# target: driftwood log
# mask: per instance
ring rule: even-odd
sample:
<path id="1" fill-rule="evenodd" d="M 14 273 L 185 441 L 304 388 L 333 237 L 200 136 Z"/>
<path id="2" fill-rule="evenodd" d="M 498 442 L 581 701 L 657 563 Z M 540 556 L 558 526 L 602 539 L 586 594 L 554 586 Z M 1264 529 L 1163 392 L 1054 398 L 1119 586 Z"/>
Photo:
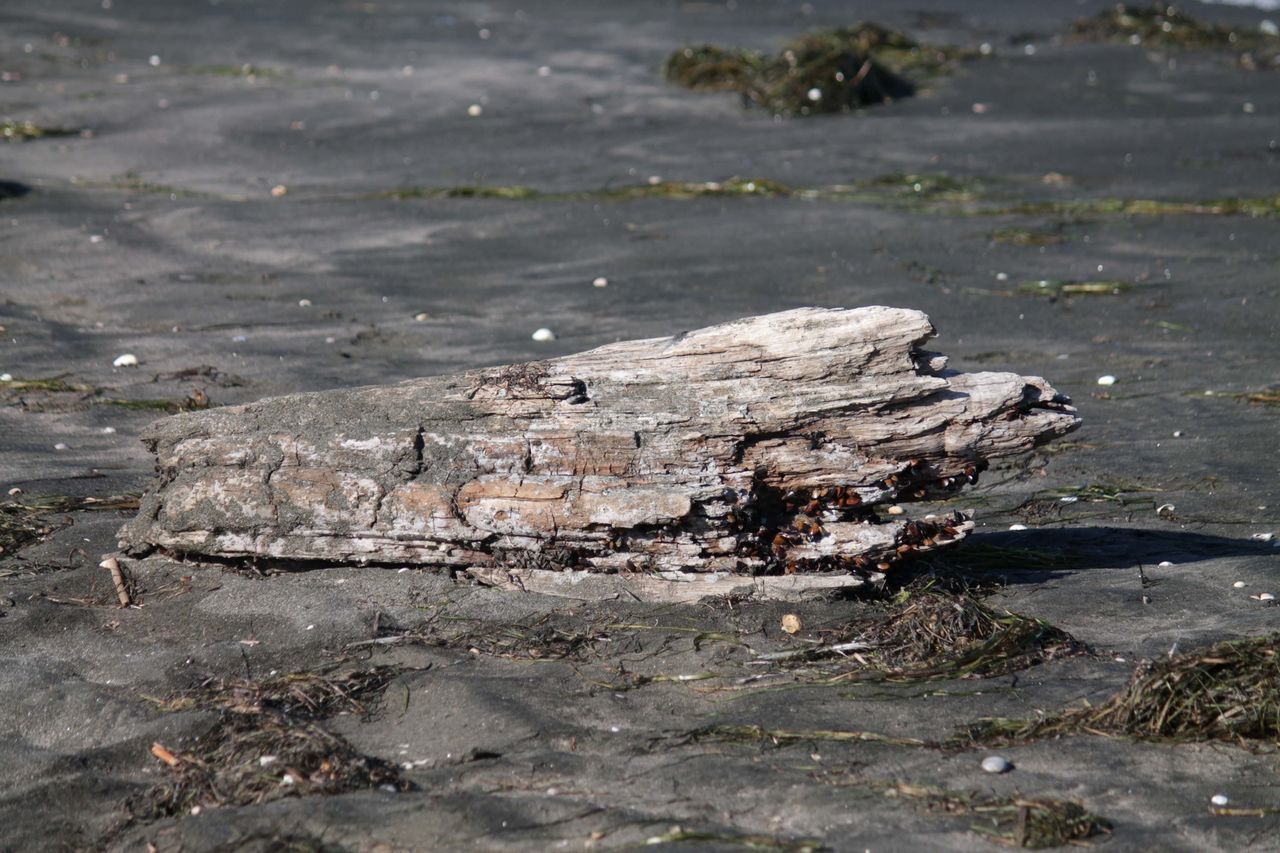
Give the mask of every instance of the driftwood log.
<path id="1" fill-rule="evenodd" d="M 486 583 L 591 598 L 622 593 L 648 599 L 740 593 L 785 597 L 873 580 L 903 556 L 962 539 L 973 523 L 961 515 L 917 519 L 885 512 L 888 505 L 944 497 L 973 481 L 991 458 L 1023 453 L 1079 425 L 1069 401 L 1038 377 L 948 371 L 945 358 L 920 348 L 935 332 L 926 315 L 916 311 L 872 306 L 859 309 L 801 309 L 732 322 L 670 337 L 618 343 L 568 357 L 373 387 L 294 395 L 163 419 L 143 436 L 158 462 L 158 480 L 144 497 L 138 517 L 120 531 L 121 547 L 133 555 L 155 551 L 203 559 L 430 566 L 468 572 Z"/>

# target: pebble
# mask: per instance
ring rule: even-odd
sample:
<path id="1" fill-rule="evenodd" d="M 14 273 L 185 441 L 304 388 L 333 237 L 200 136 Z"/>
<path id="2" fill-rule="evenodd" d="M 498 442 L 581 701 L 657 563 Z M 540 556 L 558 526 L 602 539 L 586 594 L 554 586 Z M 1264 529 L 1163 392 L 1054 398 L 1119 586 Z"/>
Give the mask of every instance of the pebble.
<path id="1" fill-rule="evenodd" d="M 783 616 L 781 620 L 781 626 L 782 630 L 789 634 L 795 634 L 801 630 L 802 626 L 802 620 L 797 614 L 789 613 Z"/>
<path id="2" fill-rule="evenodd" d="M 603 288 L 608 286 L 608 279 L 602 276 L 594 279 L 592 283 L 594 287 L 599 288 Z"/>
<path id="3" fill-rule="evenodd" d="M 983 770 L 989 773 L 998 774 L 1008 772 L 1013 766 L 1008 760 L 1001 756 L 995 755 L 986 757 L 982 761 L 981 766 Z"/>
<path id="4" fill-rule="evenodd" d="M 100 431 L 104 434 L 113 434 L 116 432 L 116 428 L 111 426 L 106 426 Z"/>
<path id="5" fill-rule="evenodd" d="M 1222 794 L 1216 794 L 1211 797 L 1211 803 L 1215 806 L 1226 806 L 1230 801 L 1226 795 Z"/>
<path id="6" fill-rule="evenodd" d="M 59 442 L 54 445 L 54 450 L 59 451 L 65 451 L 70 449 L 69 445 Z"/>
<path id="7" fill-rule="evenodd" d="M 1181 430 L 1177 430 L 1172 433 L 1173 437 L 1178 438 L 1182 437 L 1183 433 Z"/>
<path id="8" fill-rule="evenodd" d="M 149 59 L 149 65 L 153 67 L 158 67 L 161 63 L 161 57 L 158 55 L 151 55 Z"/>
<path id="9" fill-rule="evenodd" d="M 1024 531 L 1028 529 L 1026 525 L 1020 524 L 1014 524 L 1007 528 L 1011 531 Z"/>
<path id="10" fill-rule="evenodd" d="M 103 242 L 104 239 L 102 235 L 90 235 L 90 242 L 95 244 Z"/>
<path id="11" fill-rule="evenodd" d="M 298 301 L 298 306 L 303 308 L 312 307 L 313 302 L 309 299 L 303 298 Z"/>
<path id="12" fill-rule="evenodd" d="M 541 342 L 547 342 L 556 340 L 557 336 L 552 330 L 544 327 L 536 330 L 531 336 L 534 341 Z"/>
<path id="13" fill-rule="evenodd" d="M 1117 378 L 1113 375 L 1108 374 L 1100 377 L 1096 380 L 1098 385 L 1105 386 L 1109 386 L 1113 385 L 1117 382 Z"/>
<path id="14" fill-rule="evenodd" d="M 413 319 L 418 322 L 424 322 L 430 319 L 430 315 L 426 312 L 420 312 L 415 314 Z"/>
<path id="15" fill-rule="evenodd" d="M 822 90 L 816 86 L 807 91 L 808 100 L 816 102 L 822 99 Z"/>
<path id="16" fill-rule="evenodd" d="M 1259 23 L 1259 30 L 1266 35 L 1275 36 L 1280 35 L 1280 27 L 1273 21 L 1269 19 L 1265 19 Z"/>
<path id="17" fill-rule="evenodd" d="M 8 373 L 0 373 L 0 382 L 9 382 L 13 380 L 12 375 Z"/>
<path id="18" fill-rule="evenodd" d="M 280 184 L 272 187 L 270 194 L 274 197 L 284 197 L 288 192 L 287 186 Z"/>
<path id="19" fill-rule="evenodd" d="M 1158 565 L 1158 567 L 1165 568 L 1175 566 L 1171 561 L 1161 561 Z"/>
<path id="20" fill-rule="evenodd" d="M 547 77 L 551 75 L 552 70 L 549 66 L 543 65 L 545 66 L 540 66 L 537 70 L 537 75 L 540 77 Z"/>
<path id="21" fill-rule="evenodd" d="M 1233 587 L 1238 589 L 1243 588 L 1247 585 L 1245 581 L 1237 581 L 1233 583 Z"/>
<path id="22" fill-rule="evenodd" d="M 265 767 L 277 761 L 277 757 L 273 755 L 264 755 L 259 757 L 259 766 Z"/>
<path id="23" fill-rule="evenodd" d="M 130 353 L 126 353 L 116 357 L 112 363 L 114 367 L 135 367 L 139 365 L 139 360 L 136 355 Z"/>
<path id="24" fill-rule="evenodd" d="M 891 515 L 900 515 L 904 514 L 905 510 L 901 506 L 897 505 L 893 505 L 887 508 L 887 513 Z"/>
<path id="25" fill-rule="evenodd" d="M 1007 281 L 1009 278 L 1008 274 L 1003 272 L 999 272 L 1001 273 L 997 273 L 995 277 L 997 281 Z"/>
<path id="26" fill-rule="evenodd" d="M 1260 601 L 1270 601 L 1275 600 L 1275 595 L 1269 592 L 1261 592 L 1250 597 Z"/>
<path id="27" fill-rule="evenodd" d="M 483 107 L 479 104 L 472 104 L 467 109 L 468 116 L 473 117 L 479 117 L 483 112 Z"/>

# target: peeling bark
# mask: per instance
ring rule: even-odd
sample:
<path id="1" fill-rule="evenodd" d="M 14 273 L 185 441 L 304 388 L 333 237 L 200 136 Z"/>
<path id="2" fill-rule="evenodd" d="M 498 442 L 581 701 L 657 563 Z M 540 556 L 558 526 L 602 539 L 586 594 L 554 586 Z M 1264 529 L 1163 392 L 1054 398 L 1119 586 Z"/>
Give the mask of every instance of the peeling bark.
<path id="1" fill-rule="evenodd" d="M 990 458 L 1022 453 L 1079 425 L 1070 403 L 1039 377 L 948 371 L 945 358 L 919 348 L 935 333 L 925 314 L 871 306 L 863 309 L 803 309 L 745 319 L 667 338 L 625 342 L 562 358 L 374 387 L 294 395 L 229 408 L 171 416 L 153 425 L 143 439 L 157 456 L 159 478 L 143 500 L 139 516 L 120 531 L 121 547 L 135 554 L 158 548 L 195 557 L 436 566 L 516 581 L 566 571 L 627 575 L 700 574 L 710 589 L 730 574 L 752 576 L 839 573 L 853 583 L 879 574 L 905 555 L 962 539 L 972 522 L 960 517 L 913 519 L 878 514 L 884 505 L 944 496 L 975 480 Z"/>

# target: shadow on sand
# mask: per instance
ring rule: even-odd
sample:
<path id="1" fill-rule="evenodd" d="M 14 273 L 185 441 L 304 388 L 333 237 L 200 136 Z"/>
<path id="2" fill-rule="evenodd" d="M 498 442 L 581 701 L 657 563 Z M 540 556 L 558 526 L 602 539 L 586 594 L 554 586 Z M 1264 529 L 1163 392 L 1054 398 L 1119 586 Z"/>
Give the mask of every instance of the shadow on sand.
<path id="1" fill-rule="evenodd" d="M 951 569 L 973 575 L 999 575 L 1011 584 L 1036 584 L 1073 572 L 1091 569 L 1123 569 L 1155 565 L 1165 561 L 1177 564 L 1231 557 L 1280 555 L 1280 551 L 1267 543 L 1187 532 L 1108 527 L 1083 527 L 1079 528 L 992 532 L 972 535 L 953 553 L 930 562 L 935 569 Z"/>

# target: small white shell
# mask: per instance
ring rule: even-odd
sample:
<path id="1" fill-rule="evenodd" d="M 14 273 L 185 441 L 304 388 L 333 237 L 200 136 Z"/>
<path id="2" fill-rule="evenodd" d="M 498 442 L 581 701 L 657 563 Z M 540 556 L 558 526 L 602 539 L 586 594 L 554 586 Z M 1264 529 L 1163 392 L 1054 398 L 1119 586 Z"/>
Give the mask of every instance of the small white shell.
<path id="1" fill-rule="evenodd" d="M 1117 378 L 1113 375 L 1103 375 L 1096 380 L 1098 385 L 1107 386 L 1113 385 L 1117 382 Z"/>
<path id="2" fill-rule="evenodd" d="M 118 356 L 114 359 L 112 363 L 114 367 L 135 367 L 139 365 L 139 360 L 137 356 L 131 353 L 126 353 Z"/>
<path id="3" fill-rule="evenodd" d="M 1233 583 L 1233 587 L 1238 589 L 1243 588 L 1247 585 L 1245 581 L 1237 581 Z"/>
<path id="4" fill-rule="evenodd" d="M 59 442 L 54 445 L 54 450 L 59 451 L 65 451 L 70 449 L 69 445 L 65 443 Z"/>
<path id="5" fill-rule="evenodd" d="M 10 382 L 13 378 L 11 374 L 7 373 L 0 373 L 0 382 Z"/>
<path id="6" fill-rule="evenodd" d="M 483 112 L 483 107 L 479 104 L 472 104 L 467 109 L 468 116 L 473 117 L 479 117 Z"/>
<path id="7" fill-rule="evenodd" d="M 594 287 L 599 288 L 604 288 L 608 286 L 608 280 L 605 276 L 601 276 L 595 278 L 592 283 Z"/>
<path id="8" fill-rule="evenodd" d="M 1260 601 L 1270 601 L 1275 600 L 1275 594 L 1268 592 L 1261 592 L 1250 597 Z"/>
<path id="9" fill-rule="evenodd" d="M 543 327 L 536 330 L 531 336 L 534 341 L 543 342 L 547 342 L 556 340 L 557 336 L 551 329 Z"/>
<path id="10" fill-rule="evenodd" d="M 1171 561 L 1161 561 L 1158 565 L 1158 567 L 1165 568 L 1175 566 Z"/>
<path id="11" fill-rule="evenodd" d="M 1230 800 L 1225 794 L 1216 794 L 1211 797 L 1211 803 L 1215 806 L 1225 806 L 1229 804 Z"/>
<path id="12" fill-rule="evenodd" d="M 1156 510 L 1156 514 L 1160 516 L 1171 515 L 1176 509 L 1175 504 L 1167 503 L 1159 506 Z"/>
<path id="13" fill-rule="evenodd" d="M 1013 764 L 1003 757 L 996 755 L 992 755 L 983 759 L 981 765 L 982 769 L 986 772 L 994 774 L 998 774 L 1007 772 L 1013 768 Z"/>
<path id="14" fill-rule="evenodd" d="M 312 307 L 312 300 L 305 298 L 298 300 L 298 307 Z"/>
<path id="15" fill-rule="evenodd" d="M 1011 531 L 1024 531 L 1028 529 L 1026 525 L 1020 524 L 1015 524 L 1011 525 L 1007 528 Z"/>
<path id="16" fill-rule="evenodd" d="M 1258 533 L 1252 534 L 1250 538 L 1256 541 L 1271 541 L 1275 538 L 1275 534 L 1270 532 L 1266 532 L 1264 533 Z"/>

